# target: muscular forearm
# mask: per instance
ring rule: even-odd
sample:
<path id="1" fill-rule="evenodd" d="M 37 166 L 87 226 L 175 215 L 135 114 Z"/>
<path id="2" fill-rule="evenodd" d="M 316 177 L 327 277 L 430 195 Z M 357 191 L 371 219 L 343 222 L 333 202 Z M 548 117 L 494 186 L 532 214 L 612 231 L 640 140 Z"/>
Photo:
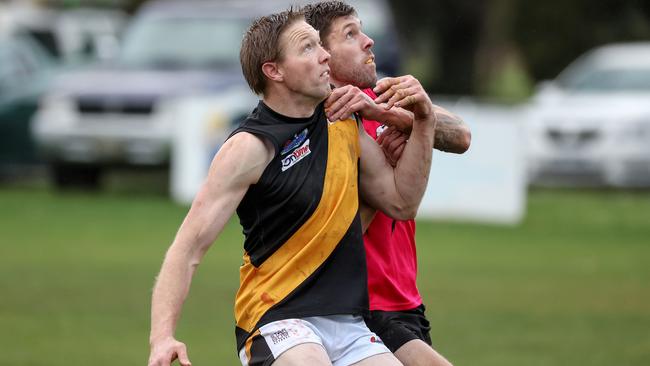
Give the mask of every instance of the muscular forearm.
<path id="1" fill-rule="evenodd" d="M 434 110 L 437 116 L 437 123 L 433 141 L 433 148 L 445 152 L 461 154 L 467 151 L 470 145 L 471 139 L 471 134 L 469 129 L 461 118 L 441 107 L 434 105 Z M 376 120 L 386 125 L 393 126 L 399 130 L 407 134 L 411 133 L 413 122 L 413 114 L 405 109 L 399 108 L 392 108 L 389 110 L 384 110 Z"/>
<path id="2" fill-rule="evenodd" d="M 382 94 L 374 101 L 379 105 L 386 103 L 384 109 L 403 108 L 411 112 L 413 117 L 413 126 L 409 140 L 404 148 L 401 159 L 394 168 L 385 160 L 376 161 L 374 156 L 365 155 L 362 160 L 361 192 L 368 203 L 379 210 L 396 219 L 407 219 L 415 216 L 428 182 L 433 144 L 437 120 L 433 104 L 417 79 L 409 75 L 396 78 L 386 78 L 379 81 L 374 89 L 375 93 Z M 369 136 L 361 134 L 362 149 L 371 154 L 377 145 L 365 142 Z M 388 182 L 383 177 L 389 177 Z"/>
<path id="3" fill-rule="evenodd" d="M 178 245 L 172 245 L 167 253 L 154 287 L 152 298 L 150 343 L 153 343 L 158 340 L 173 336 L 181 312 L 182 306 L 189 291 L 191 281 L 195 268 L 191 263 L 187 251 L 183 252 Z"/>
<path id="4" fill-rule="evenodd" d="M 436 117 L 434 112 L 428 119 L 419 121 L 415 120 L 413 124 L 413 129 L 410 138 L 406 145 L 401 159 L 398 161 L 394 171 L 395 185 L 398 194 L 402 201 L 403 207 L 402 212 L 397 215 L 396 219 L 405 219 L 414 217 L 416 213 L 427 186 L 432 157 L 433 139 L 436 127 Z"/>
<path id="5" fill-rule="evenodd" d="M 193 274 L 210 246 L 219 234 L 233 211 L 235 203 L 223 202 L 229 200 L 209 198 L 209 190 L 210 184 L 204 184 L 179 230 L 173 243 L 168 250 L 154 287 L 152 298 L 150 343 L 173 336 L 181 311 L 184 302 L 189 292 Z M 239 194 L 232 194 L 226 197 L 239 201 Z"/>
<path id="6" fill-rule="evenodd" d="M 436 113 L 438 121 L 436 127 L 434 145 L 435 149 L 446 152 L 461 154 L 467 151 L 471 142 L 471 133 L 469 129 L 462 119 L 446 110 L 438 106 L 434 105 L 434 110 Z"/>

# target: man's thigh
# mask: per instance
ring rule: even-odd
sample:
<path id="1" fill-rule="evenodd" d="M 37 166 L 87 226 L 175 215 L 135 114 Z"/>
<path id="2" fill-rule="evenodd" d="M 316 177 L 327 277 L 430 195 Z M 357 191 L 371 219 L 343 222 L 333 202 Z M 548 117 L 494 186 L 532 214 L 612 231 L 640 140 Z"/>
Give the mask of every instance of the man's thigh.
<path id="1" fill-rule="evenodd" d="M 314 343 L 304 343 L 293 347 L 282 353 L 272 365 L 275 366 L 302 366 L 306 365 L 313 366 L 330 366 L 332 365 L 326 352 L 322 345 Z"/>
<path id="2" fill-rule="evenodd" d="M 363 360 L 368 359 L 376 360 L 375 356 L 384 354 L 392 356 L 389 350 L 374 333 L 369 330 L 366 325 L 361 316 L 341 315 L 331 315 L 333 316 L 305 318 L 313 325 L 317 328 L 317 331 L 321 338 L 325 349 L 333 365 L 338 366 L 347 366 L 358 363 Z M 391 362 L 385 365 L 392 365 Z M 385 363 L 379 363 L 380 366 Z"/>
<path id="3" fill-rule="evenodd" d="M 309 360 L 323 358 L 328 362 L 326 363 L 319 363 L 315 360 L 313 365 L 329 365 L 329 359 L 322 343 L 322 340 L 319 335 L 315 333 L 310 324 L 300 319 L 288 319 L 274 322 L 264 325 L 247 340 L 244 346 L 239 352 L 240 360 L 243 366 L 268 366 L 274 363 L 288 352 L 288 356 L 284 357 L 288 362 L 298 362 L 296 363 L 286 363 L 287 365 L 298 364 L 305 362 L 302 357 L 313 355 Z M 311 349 L 316 349 L 316 351 L 310 352 Z M 324 356 L 320 356 L 321 352 Z"/>
<path id="4" fill-rule="evenodd" d="M 406 366 L 451 366 L 453 365 L 441 355 L 435 351 L 432 347 L 419 339 L 415 339 L 408 342 L 395 351 L 394 355 Z"/>
<path id="5" fill-rule="evenodd" d="M 243 366 L 296 365 L 305 365 L 314 366 L 327 365 L 348 366 L 362 360 L 384 353 L 391 356 L 389 349 L 384 346 L 375 334 L 370 331 L 360 316 L 344 315 L 333 315 L 327 316 L 280 320 L 264 325 L 248 339 L 239 354 Z M 377 363 L 381 365 L 393 365 L 393 363 Z"/>
<path id="6" fill-rule="evenodd" d="M 364 359 L 352 365 L 356 366 L 399 366 L 404 365 L 391 353 L 381 353 L 383 354 L 378 354 Z"/>

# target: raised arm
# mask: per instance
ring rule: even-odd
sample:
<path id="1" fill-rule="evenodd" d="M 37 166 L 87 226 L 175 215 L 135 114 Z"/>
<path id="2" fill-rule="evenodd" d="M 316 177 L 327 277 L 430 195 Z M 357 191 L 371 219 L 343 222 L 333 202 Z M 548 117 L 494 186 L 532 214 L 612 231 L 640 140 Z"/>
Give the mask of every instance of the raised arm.
<path id="1" fill-rule="evenodd" d="M 462 154 L 469 149 L 471 142 L 471 131 L 461 118 L 441 107 L 434 104 L 434 109 L 438 121 L 436 126 L 436 130 L 434 144 L 434 148 L 441 151 L 451 153 Z"/>
<path id="2" fill-rule="evenodd" d="M 383 79 L 381 86 L 385 90 L 382 103 L 386 103 L 386 108 L 390 110 L 394 106 L 404 108 L 413 113 L 413 124 L 411 136 L 405 147 L 401 158 L 394 167 L 387 161 L 379 145 L 360 127 L 361 163 L 361 174 L 360 183 L 362 199 L 373 207 L 396 219 L 409 219 L 415 216 L 427 184 L 431 163 L 431 152 L 436 125 L 436 115 L 432 104 L 428 96 L 418 81 L 410 75 L 397 78 Z"/>
<path id="3" fill-rule="evenodd" d="M 351 84 L 334 90 L 325 104 L 329 121 L 335 121 L 346 117 L 354 112 L 358 112 L 365 118 L 391 126 L 409 135 L 413 125 L 413 112 L 403 108 L 386 108 L 387 103 L 383 102 L 376 103 L 366 94 Z M 441 107 L 434 104 L 433 107 L 438 120 L 434 137 L 434 148 L 445 152 L 461 154 L 467 151 L 471 142 L 471 133 L 468 127 L 461 118 Z M 382 79 L 378 84 L 377 90 L 383 81 Z"/>
<path id="4" fill-rule="evenodd" d="M 273 148 L 255 136 L 247 133 L 238 133 L 226 142 L 214 158 L 206 178 L 165 257 L 154 287 L 152 298 L 149 366 L 169 366 L 177 357 L 181 365 L 190 366 L 185 345 L 174 338 L 174 334 L 184 301 L 189 291 L 192 276 L 206 252 L 235 211 L 250 185 L 256 183 L 266 166 L 273 156 Z"/>
<path id="5" fill-rule="evenodd" d="M 471 133 L 469 128 L 460 117 L 437 105 L 433 104 L 437 119 L 436 129 L 434 137 L 434 149 L 450 153 L 462 154 L 468 150 L 471 142 Z M 376 118 L 368 118 L 392 126 L 408 135 L 411 131 L 413 120 L 413 114 L 407 110 L 400 108 L 392 108 Z M 379 105 L 385 107 L 384 102 Z"/>

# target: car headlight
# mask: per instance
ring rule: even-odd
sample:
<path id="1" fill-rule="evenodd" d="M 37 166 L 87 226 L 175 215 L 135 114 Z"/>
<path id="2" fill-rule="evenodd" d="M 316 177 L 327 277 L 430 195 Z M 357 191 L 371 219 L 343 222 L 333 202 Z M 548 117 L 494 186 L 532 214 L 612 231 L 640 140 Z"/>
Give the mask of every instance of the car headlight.
<path id="1" fill-rule="evenodd" d="M 76 106 L 73 100 L 68 97 L 57 95 L 50 95 L 40 99 L 39 107 L 32 124 L 33 131 L 37 136 L 46 135 L 57 134 L 73 125 L 77 119 Z"/>
<path id="2" fill-rule="evenodd" d="M 58 123 L 65 122 L 70 122 L 71 116 L 75 111 L 76 106 L 73 100 L 69 97 L 57 95 L 51 95 L 43 98 L 40 103 L 39 109 L 39 113 L 49 119 Z"/>

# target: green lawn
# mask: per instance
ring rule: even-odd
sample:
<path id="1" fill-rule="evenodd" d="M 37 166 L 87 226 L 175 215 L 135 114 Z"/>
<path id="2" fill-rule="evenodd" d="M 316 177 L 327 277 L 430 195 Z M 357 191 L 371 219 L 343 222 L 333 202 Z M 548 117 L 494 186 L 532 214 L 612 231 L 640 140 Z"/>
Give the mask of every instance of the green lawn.
<path id="1" fill-rule="evenodd" d="M 582 365 L 650 365 L 650 192 L 540 191 L 530 193 L 527 219 L 517 227 L 419 222 L 420 286 L 433 327 L 432 334 L 437 349 L 457 365 L 487 366 Z M 147 360 L 150 289 L 162 257 L 187 209 L 170 203 L 163 195 L 137 192 L 81 193 L 55 193 L 43 188 L 5 188 L 0 188 L 0 310 L 0 365 L 143 365 Z M 241 233 L 234 220 L 207 256 L 196 276 L 177 335 L 186 342 L 194 365 L 238 365 L 234 347 L 232 305 L 241 259 Z"/>

